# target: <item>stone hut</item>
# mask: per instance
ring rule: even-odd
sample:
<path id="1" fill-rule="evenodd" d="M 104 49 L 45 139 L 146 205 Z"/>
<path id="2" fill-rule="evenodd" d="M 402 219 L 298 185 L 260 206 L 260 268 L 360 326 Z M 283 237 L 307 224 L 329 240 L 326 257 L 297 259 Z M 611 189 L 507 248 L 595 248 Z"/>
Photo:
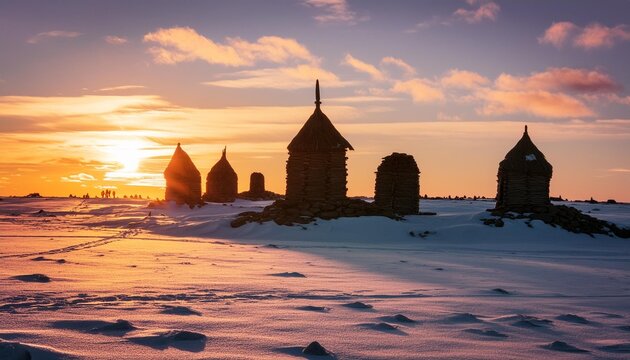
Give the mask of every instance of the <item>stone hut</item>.
<path id="1" fill-rule="evenodd" d="M 408 155 L 403 153 L 394 153 L 384 158 L 379 166 L 376 173 L 375 198 L 375 205 L 380 209 L 392 212 L 399 215 L 419 214 L 419 176 L 420 172 L 416 162 L 412 155 Z"/>
<path id="2" fill-rule="evenodd" d="M 206 187 L 206 192 L 203 197 L 204 201 L 215 202 L 233 202 L 237 196 L 238 188 L 238 178 L 236 173 L 228 161 L 226 155 L 226 148 L 224 148 L 220 159 L 211 169 L 207 176 Z"/>
<path id="3" fill-rule="evenodd" d="M 289 156 L 287 163 L 287 176 L 286 197 L 287 203 L 330 203 L 346 199 L 347 186 L 346 150 L 353 150 L 351 144 L 340 134 L 326 115 L 322 112 L 321 107 L 319 84 L 317 79 L 316 84 L 316 93 L 315 110 L 288 146 Z"/>
<path id="4" fill-rule="evenodd" d="M 533 143 L 528 134 L 527 126 L 525 126 L 524 134 L 518 142 L 507 154 L 504 160 L 500 162 L 498 173 L 498 184 L 496 204 L 496 208 L 501 209 L 519 211 L 535 211 L 536 207 L 550 204 L 549 187 L 553 169 L 551 164 L 546 160 L 544 155 Z"/>
<path id="5" fill-rule="evenodd" d="M 249 192 L 250 196 L 255 196 L 261 197 L 266 194 L 265 185 L 265 179 L 263 174 L 259 172 L 253 172 L 250 176 L 250 183 Z"/>
<path id="6" fill-rule="evenodd" d="M 165 199 L 168 201 L 174 201 L 179 204 L 187 204 L 192 205 L 200 203 L 201 199 L 201 178 L 200 173 L 189 156 L 181 147 L 180 143 L 178 143 L 174 153 L 167 167 L 164 172 L 164 176 L 166 181 L 166 186 Z"/>

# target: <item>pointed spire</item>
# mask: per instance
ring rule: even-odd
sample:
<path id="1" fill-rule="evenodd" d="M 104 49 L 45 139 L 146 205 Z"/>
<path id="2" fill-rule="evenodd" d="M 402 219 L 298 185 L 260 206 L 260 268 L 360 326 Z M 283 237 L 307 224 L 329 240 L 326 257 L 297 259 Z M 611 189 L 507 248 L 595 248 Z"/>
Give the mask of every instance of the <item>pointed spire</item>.
<path id="1" fill-rule="evenodd" d="M 181 147 L 181 143 L 178 142 L 177 145 L 178 149 L 179 148 Z"/>
<path id="2" fill-rule="evenodd" d="M 315 100 L 316 108 L 318 108 L 319 110 L 320 106 L 321 103 L 320 98 L 319 81 L 317 78 L 316 83 L 316 102 Z"/>
<path id="3" fill-rule="evenodd" d="M 224 148 L 222 152 L 222 157 L 225 158 L 226 158 L 226 152 L 227 146 L 224 146 Z"/>
<path id="4" fill-rule="evenodd" d="M 526 135 L 528 132 L 528 127 L 529 126 L 525 125 L 525 130 L 524 131 Z"/>

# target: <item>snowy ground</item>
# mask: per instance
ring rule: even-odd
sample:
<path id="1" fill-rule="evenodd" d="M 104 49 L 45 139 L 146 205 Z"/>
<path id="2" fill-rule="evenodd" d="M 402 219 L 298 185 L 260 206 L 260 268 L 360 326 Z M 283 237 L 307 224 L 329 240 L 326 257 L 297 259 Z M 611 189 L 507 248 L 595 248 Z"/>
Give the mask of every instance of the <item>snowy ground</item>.
<path id="1" fill-rule="evenodd" d="M 530 229 L 522 220 L 507 220 L 504 228 L 485 227 L 479 219 L 490 216 L 484 210 L 494 205 L 486 201 L 421 201 L 421 211 L 436 211 L 438 216 L 413 216 L 402 222 L 376 217 L 322 221 L 302 227 L 281 227 L 272 223 L 247 225 L 233 230 L 228 223 L 239 212 L 261 207 L 269 203 L 240 201 L 230 206 L 214 205 L 192 210 L 174 207 L 148 209 L 145 202 L 134 200 L 29 199 L 3 198 L 0 207 L 0 359 L 19 358 L 20 351 L 28 348 L 33 359 L 79 358 L 84 359 L 219 359 L 304 358 L 300 349 L 316 339 L 340 359 L 450 359 L 589 358 L 626 359 L 630 356 L 630 241 L 602 236 L 575 235 L 534 220 Z M 630 205 L 572 204 L 594 216 L 630 227 Z M 51 279 L 32 277 L 26 275 L 43 274 Z M 403 322 L 400 313 L 415 322 Z M 355 301 L 372 306 L 361 309 Z M 572 346 L 587 352 L 570 352 Z"/>

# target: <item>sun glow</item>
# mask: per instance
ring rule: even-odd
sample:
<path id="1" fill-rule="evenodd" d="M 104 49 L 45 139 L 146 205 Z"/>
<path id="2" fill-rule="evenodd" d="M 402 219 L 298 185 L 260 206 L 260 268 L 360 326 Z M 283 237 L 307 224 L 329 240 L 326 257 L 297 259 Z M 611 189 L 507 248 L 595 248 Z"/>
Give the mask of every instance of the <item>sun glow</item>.
<path id="1" fill-rule="evenodd" d="M 106 160 L 120 164 L 121 168 L 115 171 L 116 173 L 131 174 L 138 172 L 142 160 L 150 156 L 148 155 L 146 147 L 149 144 L 142 140 L 132 139 L 134 140 L 126 140 L 114 141 L 110 143 L 105 147 L 104 151 L 106 155 Z"/>

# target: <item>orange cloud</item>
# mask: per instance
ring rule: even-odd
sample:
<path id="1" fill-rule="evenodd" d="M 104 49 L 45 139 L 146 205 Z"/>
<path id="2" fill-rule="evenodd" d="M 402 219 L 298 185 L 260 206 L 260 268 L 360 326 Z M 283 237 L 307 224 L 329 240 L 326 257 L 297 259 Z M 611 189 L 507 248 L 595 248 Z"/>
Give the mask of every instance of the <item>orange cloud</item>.
<path id="1" fill-rule="evenodd" d="M 444 100 L 444 95 L 442 91 L 428 80 L 419 78 L 416 78 L 405 81 L 397 81 L 392 89 L 393 92 L 410 94 L 414 102 L 432 102 Z"/>
<path id="2" fill-rule="evenodd" d="M 346 54 L 343 63 L 350 66 L 357 71 L 365 73 L 370 75 L 374 80 L 381 81 L 385 80 L 385 75 L 378 69 L 374 66 L 358 59 L 354 57 L 350 54 Z"/>
<path id="3" fill-rule="evenodd" d="M 263 36 L 253 43 L 239 38 L 227 38 L 227 44 L 220 44 L 198 33 L 190 27 L 175 27 L 166 29 L 161 28 L 144 36 L 144 41 L 160 44 L 149 49 L 156 63 L 171 64 L 201 60 L 211 64 L 217 64 L 236 67 L 253 65 L 258 62 L 263 61 L 274 63 L 285 63 L 291 60 L 306 61 L 313 64 L 318 63 L 318 59 L 312 55 L 308 49 L 294 39 L 274 36 Z"/>
<path id="4" fill-rule="evenodd" d="M 381 64 L 388 65 L 392 65 L 397 67 L 403 70 L 404 74 L 408 76 L 412 76 L 416 74 L 416 70 L 410 65 L 403 60 L 398 58 L 387 56 L 389 57 L 385 57 L 381 60 Z"/>
<path id="5" fill-rule="evenodd" d="M 523 77 L 510 75 L 503 73 L 496 79 L 495 84 L 499 90 L 564 90 L 580 92 L 612 92 L 619 89 L 619 85 L 617 85 L 609 75 L 596 70 L 591 70 L 583 69 L 562 67 L 564 68 L 550 68 L 543 72 L 533 73 L 529 76 Z"/>
<path id="6" fill-rule="evenodd" d="M 477 95 L 486 102 L 482 108 L 478 110 L 480 114 L 489 115 L 500 115 L 520 113 L 528 113 L 533 115 L 547 118 L 590 117 L 596 114 L 579 100 L 566 94 L 558 93 L 552 93 L 541 90 L 519 91 L 485 90 L 481 90 Z"/>
<path id="7" fill-rule="evenodd" d="M 488 83 L 489 81 L 487 78 L 477 73 L 469 71 L 456 69 L 452 69 L 440 80 L 441 84 L 445 87 L 449 87 L 469 89 L 473 89 Z"/>
<path id="8" fill-rule="evenodd" d="M 577 29 L 577 26 L 571 22 L 554 22 L 545 32 L 542 36 L 538 38 L 539 43 L 544 44 L 550 44 L 558 48 L 562 47 L 572 32 Z"/>
<path id="9" fill-rule="evenodd" d="M 59 179 L 63 182 L 74 182 L 79 183 L 87 181 L 96 181 L 95 177 L 89 174 L 83 173 L 80 173 L 76 174 L 62 177 Z"/>
<path id="10" fill-rule="evenodd" d="M 587 50 L 605 47 L 610 48 L 614 46 L 616 42 L 630 41 L 630 31 L 626 25 L 619 25 L 611 27 L 597 23 L 590 24 L 582 29 L 573 23 L 564 21 L 565 22 L 556 22 L 552 24 L 538 40 L 540 44 L 550 44 L 558 48 L 562 47 L 574 33 L 573 42 L 573 46 Z"/>
<path id="11" fill-rule="evenodd" d="M 596 23 L 586 26 L 581 33 L 574 39 L 574 46 L 589 50 L 602 47 L 612 47 L 616 41 L 630 41 L 630 32 L 626 25 L 620 25 L 613 27 L 609 27 Z"/>

